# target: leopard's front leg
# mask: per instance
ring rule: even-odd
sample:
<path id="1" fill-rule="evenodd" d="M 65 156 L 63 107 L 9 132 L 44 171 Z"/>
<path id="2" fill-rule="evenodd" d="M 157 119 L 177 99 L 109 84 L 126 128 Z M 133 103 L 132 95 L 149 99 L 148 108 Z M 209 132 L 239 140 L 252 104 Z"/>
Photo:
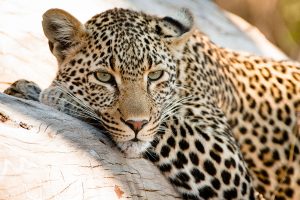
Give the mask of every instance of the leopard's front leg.
<path id="1" fill-rule="evenodd" d="M 233 137 L 225 118 L 220 110 L 216 108 L 208 108 L 207 105 L 202 105 L 202 111 L 192 114 L 190 109 L 189 114 L 182 117 L 182 118 L 174 116 L 170 118 L 164 127 L 165 131 L 161 132 L 157 137 L 157 142 L 153 142 L 153 146 L 145 153 L 145 157 L 154 163 L 169 180 L 172 185 L 181 193 L 184 199 L 255 199 L 254 190 L 252 184 L 252 180 L 248 172 L 237 143 Z"/>

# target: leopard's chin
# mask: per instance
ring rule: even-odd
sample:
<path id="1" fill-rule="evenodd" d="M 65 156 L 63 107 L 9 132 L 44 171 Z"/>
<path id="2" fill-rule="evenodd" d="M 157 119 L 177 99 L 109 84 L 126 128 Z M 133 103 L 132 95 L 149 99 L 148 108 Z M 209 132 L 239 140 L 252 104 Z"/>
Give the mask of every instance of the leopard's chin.
<path id="1" fill-rule="evenodd" d="M 132 141 L 120 142 L 118 142 L 117 145 L 125 155 L 128 158 L 138 158 L 142 157 L 142 153 L 146 151 L 146 149 L 150 147 L 150 142 L 146 141 L 134 141 L 130 140 Z"/>

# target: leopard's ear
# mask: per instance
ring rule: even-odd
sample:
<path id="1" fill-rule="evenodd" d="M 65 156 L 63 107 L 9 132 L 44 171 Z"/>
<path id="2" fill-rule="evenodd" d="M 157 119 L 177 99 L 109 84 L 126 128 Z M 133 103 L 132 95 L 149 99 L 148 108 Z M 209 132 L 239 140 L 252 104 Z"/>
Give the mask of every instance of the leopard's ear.
<path id="1" fill-rule="evenodd" d="M 176 18 L 177 19 L 167 16 L 161 19 L 158 23 L 155 28 L 156 29 L 156 33 L 160 35 L 163 38 L 168 41 L 173 45 L 177 45 L 181 43 L 185 43 L 186 41 L 191 35 L 193 31 L 194 27 L 194 18 L 191 12 L 187 9 L 181 9 L 180 13 L 179 14 Z"/>
<path id="2" fill-rule="evenodd" d="M 50 9 L 44 13 L 43 18 L 42 24 L 45 36 L 47 36 L 50 49 L 53 54 L 57 59 L 59 64 L 64 61 L 68 54 L 71 54 L 74 49 L 81 44 L 86 34 L 84 25 L 80 23 L 77 19 L 67 12 L 63 10 L 59 9 Z"/>

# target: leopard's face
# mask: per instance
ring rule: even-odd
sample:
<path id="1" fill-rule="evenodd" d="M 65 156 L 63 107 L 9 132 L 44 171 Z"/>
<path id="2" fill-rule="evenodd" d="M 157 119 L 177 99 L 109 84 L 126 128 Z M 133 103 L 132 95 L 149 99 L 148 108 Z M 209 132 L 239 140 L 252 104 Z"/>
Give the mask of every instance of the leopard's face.
<path id="1" fill-rule="evenodd" d="M 95 49 L 94 52 L 86 53 L 91 55 L 96 54 L 96 59 L 90 59 L 91 63 L 87 67 L 85 75 L 87 81 L 86 86 L 82 88 L 83 96 L 86 97 L 85 103 L 92 107 L 100 118 L 103 126 L 121 149 L 131 154 L 145 149 L 148 145 L 149 141 L 152 141 L 160 125 L 164 114 L 163 112 L 168 104 L 169 100 L 175 87 L 175 79 L 176 75 L 175 66 L 171 55 L 166 53 L 167 47 L 161 42 L 152 37 L 155 42 L 155 47 L 151 45 L 148 46 L 144 43 L 145 37 L 137 35 L 124 28 L 115 31 L 107 30 L 104 38 L 110 38 L 99 42 L 103 48 Z M 95 40 L 91 43 L 97 43 Z"/>
<path id="2" fill-rule="evenodd" d="M 82 27 L 83 31 L 79 44 L 71 45 L 68 55 L 58 51 L 66 45 L 66 42 L 56 44 L 49 39 L 50 47 L 60 63 L 59 71 L 55 81 L 61 82 L 73 94 L 96 113 L 99 123 L 122 150 L 131 156 L 141 153 L 148 147 L 158 131 L 163 120 L 169 115 L 170 107 L 174 99 L 174 92 L 176 85 L 176 62 L 170 48 L 172 44 L 172 37 L 181 37 L 180 29 L 174 20 L 169 18 L 164 20 L 134 12 L 120 9 L 114 9 L 95 16 Z M 54 30 L 62 27 L 62 22 L 55 29 L 52 21 L 49 27 Z M 179 39 L 175 45 L 179 45 Z"/>

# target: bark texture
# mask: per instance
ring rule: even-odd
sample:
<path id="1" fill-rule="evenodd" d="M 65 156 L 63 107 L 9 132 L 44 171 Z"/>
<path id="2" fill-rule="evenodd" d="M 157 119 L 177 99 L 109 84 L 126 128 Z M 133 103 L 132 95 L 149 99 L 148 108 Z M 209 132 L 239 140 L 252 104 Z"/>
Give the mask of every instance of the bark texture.
<path id="1" fill-rule="evenodd" d="M 179 198 L 177 194 L 160 173 L 155 166 L 146 160 L 125 158 L 101 132 L 94 127 L 37 102 L 19 99 L 4 94 L 0 94 L 0 188 L 0 199 L 6 200 L 41 199 L 161 199 L 174 199 Z"/>

